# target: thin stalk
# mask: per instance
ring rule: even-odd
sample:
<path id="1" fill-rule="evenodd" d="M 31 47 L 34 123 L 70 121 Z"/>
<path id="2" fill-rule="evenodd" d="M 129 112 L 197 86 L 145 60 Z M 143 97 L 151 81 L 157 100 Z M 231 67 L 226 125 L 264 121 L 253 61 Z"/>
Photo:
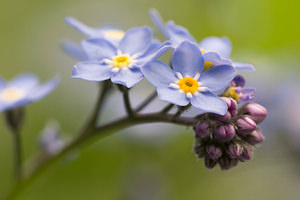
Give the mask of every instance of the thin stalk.
<path id="1" fill-rule="evenodd" d="M 167 106 L 162 109 L 161 113 L 163 113 L 164 114 L 169 112 L 174 106 L 174 104 L 168 104 Z"/>
<path id="2" fill-rule="evenodd" d="M 16 182 L 19 182 L 21 180 L 22 176 L 22 158 L 21 137 L 20 133 L 17 129 L 13 129 L 15 130 L 12 130 L 12 139 L 13 143 L 14 161 L 14 177 Z"/>

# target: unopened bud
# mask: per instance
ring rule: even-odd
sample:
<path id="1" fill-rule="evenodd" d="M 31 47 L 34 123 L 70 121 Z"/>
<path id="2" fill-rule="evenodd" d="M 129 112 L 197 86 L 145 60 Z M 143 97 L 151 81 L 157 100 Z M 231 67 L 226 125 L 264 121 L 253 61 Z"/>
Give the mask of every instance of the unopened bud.
<path id="1" fill-rule="evenodd" d="M 204 157 L 206 154 L 206 150 L 205 146 L 200 143 L 195 143 L 194 150 L 194 151 L 197 155 L 199 159 Z"/>
<path id="2" fill-rule="evenodd" d="M 240 159 L 245 160 L 250 160 L 252 157 L 253 153 L 253 149 L 252 147 L 248 145 L 244 145 L 243 147 L 243 151 L 240 157 Z"/>
<path id="3" fill-rule="evenodd" d="M 235 130 L 233 125 L 231 124 L 226 124 L 228 125 L 223 125 L 217 128 L 214 133 L 215 138 L 221 142 L 227 142 L 231 140 L 232 140 L 232 139 L 235 135 Z"/>
<path id="4" fill-rule="evenodd" d="M 249 103 L 244 106 L 243 111 L 248 115 L 258 124 L 260 123 L 266 118 L 267 114 L 268 113 L 266 108 L 259 104 L 253 103 Z"/>
<path id="5" fill-rule="evenodd" d="M 237 159 L 232 159 L 225 156 L 224 156 L 220 159 L 219 160 L 219 164 L 222 170 L 227 170 L 237 165 Z"/>
<path id="6" fill-rule="evenodd" d="M 242 153 L 243 149 L 239 143 L 234 142 L 232 144 L 231 142 L 228 146 L 227 153 L 231 158 L 239 158 Z"/>
<path id="7" fill-rule="evenodd" d="M 255 130 L 248 135 L 247 136 L 245 139 L 247 142 L 253 145 L 259 144 L 263 142 L 264 141 L 264 137 L 261 133 L 261 130 L 259 129 L 257 129 Z"/>
<path id="8" fill-rule="evenodd" d="M 215 160 L 222 156 L 222 152 L 220 148 L 212 144 L 208 146 L 207 145 L 206 151 L 209 157 L 210 158 L 214 160 Z"/>
<path id="9" fill-rule="evenodd" d="M 210 134 L 209 127 L 208 123 L 204 122 L 198 122 L 194 128 L 195 132 L 195 136 L 198 138 L 204 138 L 209 136 Z"/>
<path id="10" fill-rule="evenodd" d="M 228 122 L 232 119 L 231 118 L 236 116 L 237 114 L 237 103 L 234 99 L 225 97 L 221 97 L 224 101 L 226 104 L 228 108 L 227 112 L 223 115 L 220 115 L 216 114 L 215 117 L 219 120 L 223 122 Z"/>
<path id="11" fill-rule="evenodd" d="M 213 169 L 217 163 L 218 162 L 214 160 L 209 158 L 210 157 L 205 157 L 205 159 L 204 163 L 206 167 L 206 168 L 211 169 Z"/>
<path id="12" fill-rule="evenodd" d="M 255 121 L 254 121 L 248 116 L 242 116 L 241 118 L 237 120 L 236 125 L 238 128 L 237 133 L 243 136 L 244 136 L 248 134 L 256 129 L 256 125 Z"/>

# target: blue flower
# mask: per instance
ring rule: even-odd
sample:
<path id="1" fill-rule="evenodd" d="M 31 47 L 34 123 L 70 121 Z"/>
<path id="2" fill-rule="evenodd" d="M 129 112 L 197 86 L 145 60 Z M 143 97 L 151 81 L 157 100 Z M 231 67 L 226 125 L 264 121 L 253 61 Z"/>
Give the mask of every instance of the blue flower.
<path id="1" fill-rule="evenodd" d="M 103 26 L 98 28 L 93 28 L 86 25 L 82 23 L 76 19 L 72 17 L 66 17 L 65 20 L 66 23 L 72 27 L 79 31 L 85 35 L 89 38 L 101 38 L 105 39 L 109 41 L 113 44 L 116 45 L 122 40 L 125 35 L 125 31 L 116 26 L 110 25 Z"/>
<path id="2" fill-rule="evenodd" d="M 23 74 L 18 76 L 12 80 L 6 83 L 3 79 L 0 79 L 0 112 L 18 107 L 21 107 L 33 102 L 40 100 L 51 92 L 58 86 L 59 80 L 57 77 L 42 85 L 40 85 L 37 77 L 31 74 Z"/>
<path id="3" fill-rule="evenodd" d="M 230 65 L 220 65 L 210 69 L 202 73 L 204 65 L 204 59 L 200 50 L 196 44 L 188 41 L 183 41 L 175 50 L 172 59 L 172 64 L 173 70 L 167 65 L 159 61 L 153 61 L 148 63 L 141 68 L 144 75 L 150 83 L 157 87 L 158 97 L 162 100 L 181 106 L 185 106 L 190 103 L 195 107 L 204 111 L 224 115 L 227 110 L 227 106 L 225 102 L 214 93 L 227 85 L 234 77 L 237 71 Z"/>
<path id="4" fill-rule="evenodd" d="M 78 63 L 74 66 L 72 76 L 74 78 L 79 78 L 91 81 L 101 81 L 109 79 L 114 83 L 121 84 L 129 88 L 133 86 L 144 78 L 139 68 L 146 63 L 161 56 L 169 47 L 168 42 L 162 45 L 156 41 L 152 41 L 152 33 L 150 29 L 146 27 L 142 27 L 140 28 L 134 28 L 129 30 L 117 46 L 114 45 L 109 41 L 103 38 L 89 39 L 82 42 L 82 46 L 88 56 L 89 60 Z"/>
<path id="5" fill-rule="evenodd" d="M 231 84 L 224 93 L 225 96 L 227 97 L 231 97 L 237 101 L 239 100 L 247 102 L 250 101 L 252 101 L 254 97 L 255 89 L 251 88 L 244 88 L 245 82 L 244 76 L 238 75 L 232 80 Z"/>
<path id="6" fill-rule="evenodd" d="M 213 37 L 208 37 L 204 39 L 199 43 L 199 47 L 204 55 L 204 60 L 209 62 L 205 64 L 211 67 L 216 66 L 211 60 L 207 60 L 207 57 L 213 57 L 214 61 L 219 64 L 230 64 L 234 66 L 237 70 L 248 71 L 255 71 L 255 67 L 250 64 L 238 62 L 233 62 L 229 59 L 232 49 L 232 45 L 229 39 L 225 37 L 219 37 L 211 36 Z M 153 22 L 163 34 L 166 38 L 172 42 L 173 47 L 178 46 L 181 42 L 186 40 L 191 41 L 196 43 L 197 42 L 193 36 L 189 32 L 186 28 L 175 24 L 173 21 L 168 21 L 165 25 L 159 14 L 155 9 L 151 9 L 149 13 L 151 18 Z M 211 55 L 205 56 L 208 52 Z"/>

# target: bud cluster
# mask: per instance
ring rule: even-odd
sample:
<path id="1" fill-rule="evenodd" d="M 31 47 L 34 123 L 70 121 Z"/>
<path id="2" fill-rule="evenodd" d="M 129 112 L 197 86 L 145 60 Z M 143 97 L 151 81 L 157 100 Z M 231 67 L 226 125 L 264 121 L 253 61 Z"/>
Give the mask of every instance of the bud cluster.
<path id="1" fill-rule="evenodd" d="M 226 102 L 228 109 L 226 114 L 222 116 L 214 114 L 205 114 L 200 117 L 200 121 L 194 126 L 195 134 L 195 142 L 194 151 L 199 158 L 204 158 L 205 166 L 210 169 L 214 168 L 218 163 L 222 170 L 227 170 L 237 165 L 238 161 L 243 161 L 251 160 L 255 146 L 263 142 L 264 137 L 257 125 L 263 121 L 267 115 L 267 110 L 261 105 L 254 103 L 248 103 L 239 109 L 236 101 L 231 98 L 221 97 Z"/>

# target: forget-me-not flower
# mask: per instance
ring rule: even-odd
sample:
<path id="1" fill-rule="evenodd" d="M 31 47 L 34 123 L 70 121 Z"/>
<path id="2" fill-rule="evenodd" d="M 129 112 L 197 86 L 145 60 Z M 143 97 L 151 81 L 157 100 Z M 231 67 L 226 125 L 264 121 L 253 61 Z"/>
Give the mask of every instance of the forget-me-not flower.
<path id="1" fill-rule="evenodd" d="M 24 106 L 28 104 L 39 100 L 47 95 L 55 89 L 59 83 L 59 79 L 55 78 L 42 85 L 41 86 L 37 77 L 31 74 L 23 74 L 18 76 L 10 81 L 6 82 L 2 79 L 0 79 L 0 112 L 11 109 Z"/>
<path id="2" fill-rule="evenodd" d="M 253 88 L 244 88 L 245 82 L 244 76 L 238 75 L 232 80 L 231 84 L 224 93 L 224 96 L 233 98 L 234 99 L 237 101 L 239 100 L 249 102 L 247 101 L 252 101 L 254 98 L 255 89 Z"/>
<path id="3" fill-rule="evenodd" d="M 234 77 L 237 71 L 230 65 L 220 65 L 210 69 L 202 73 L 204 65 L 204 59 L 200 50 L 197 45 L 189 41 L 183 41 L 175 50 L 172 59 L 172 64 L 173 70 L 167 65 L 159 61 L 153 61 L 148 63 L 142 67 L 142 71 L 147 80 L 157 88 L 158 96 L 161 99 L 180 106 L 185 106 L 190 103 L 195 107 L 204 111 L 224 115 L 227 110 L 227 106 L 225 102 L 214 93 L 228 84 Z"/>
<path id="4" fill-rule="evenodd" d="M 248 71 L 254 71 L 255 67 L 250 64 L 238 62 L 233 62 L 229 59 L 232 49 L 232 45 L 229 39 L 225 37 L 218 37 L 213 36 L 203 39 L 198 45 L 204 55 L 205 63 L 205 68 L 203 69 L 208 69 L 214 66 L 221 64 L 230 64 L 234 66 L 237 70 Z M 165 25 L 159 14 L 155 9 L 151 9 L 149 13 L 151 18 L 153 22 L 158 28 L 166 38 L 172 42 L 173 47 L 175 47 L 181 43 L 181 42 L 186 40 L 191 41 L 196 43 L 197 42 L 193 36 L 189 32 L 186 28 L 175 24 L 173 21 L 168 21 Z"/>
<path id="5" fill-rule="evenodd" d="M 78 63 L 74 66 L 72 76 L 74 78 L 79 78 L 91 81 L 101 81 L 109 79 L 114 83 L 121 84 L 129 88 L 133 86 L 144 78 L 140 70 L 140 67 L 150 60 L 158 58 L 169 48 L 168 43 L 163 44 L 161 48 L 157 48 L 158 43 L 152 42 L 152 31 L 147 27 L 141 27 L 139 28 L 134 28 L 129 30 L 117 46 L 113 45 L 110 41 L 102 38 L 90 39 L 82 42 L 82 46 L 89 58 L 89 60 Z"/>

